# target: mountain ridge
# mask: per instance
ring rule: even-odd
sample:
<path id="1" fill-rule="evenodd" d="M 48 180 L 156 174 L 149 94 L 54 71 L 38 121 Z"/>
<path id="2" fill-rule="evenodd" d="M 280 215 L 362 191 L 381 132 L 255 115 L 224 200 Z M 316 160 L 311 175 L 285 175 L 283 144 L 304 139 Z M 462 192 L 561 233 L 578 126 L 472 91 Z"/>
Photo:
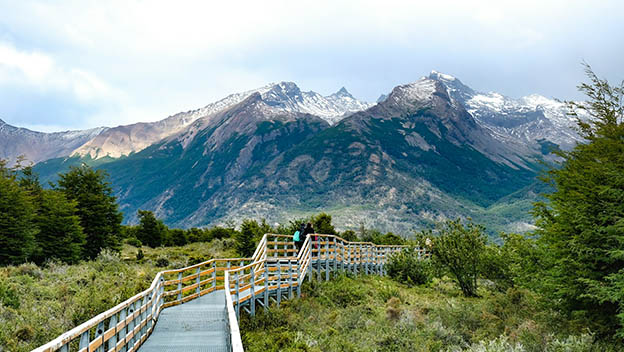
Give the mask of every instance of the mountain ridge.
<path id="1" fill-rule="evenodd" d="M 150 209 L 169 224 L 184 227 L 201 226 L 249 217 L 262 217 L 272 222 L 282 222 L 294 215 L 330 210 L 341 228 L 357 228 L 360 222 L 373 227 L 405 233 L 437 220 L 468 215 L 476 219 L 493 218 L 487 209 L 503 200 L 505 209 L 525 209 L 526 199 L 504 198 L 531 185 L 538 170 L 537 160 L 544 155 L 520 143 L 508 144 L 498 139 L 469 112 L 454 90 L 462 86 L 450 86 L 436 76 L 395 87 L 386 99 L 368 108 L 349 115 L 332 124 L 317 115 L 294 111 L 284 102 L 295 103 L 304 95 L 294 86 L 285 83 L 269 93 L 255 92 L 236 104 L 214 114 L 198 118 L 181 131 L 126 157 L 97 164 L 109 172 L 122 209 L 128 222 L 135 222 L 137 209 Z M 498 219 L 500 227 L 527 228 L 526 216 L 517 214 L 504 219 Z M 75 158 L 41 163 L 40 169 L 58 170 L 86 159 Z"/>

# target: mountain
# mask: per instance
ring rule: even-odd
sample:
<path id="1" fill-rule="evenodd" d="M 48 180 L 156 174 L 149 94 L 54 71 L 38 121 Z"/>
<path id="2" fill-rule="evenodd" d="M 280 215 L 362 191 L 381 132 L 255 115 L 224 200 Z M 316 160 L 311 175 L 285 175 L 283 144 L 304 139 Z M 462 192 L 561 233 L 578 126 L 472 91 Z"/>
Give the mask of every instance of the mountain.
<path id="1" fill-rule="evenodd" d="M 12 126 L 0 120 L 0 159 L 8 160 L 9 165 L 13 164 L 19 156 L 24 156 L 26 160 L 34 163 L 49 159 L 61 157 L 69 155 L 71 152 L 107 129 L 102 127 L 79 131 L 69 131 L 50 133 L 37 132 L 24 128 L 20 128 Z"/>
<path id="2" fill-rule="evenodd" d="M 395 87 L 381 102 L 353 114 L 345 104 L 340 111 L 328 101 L 355 101 L 344 88 L 326 98 L 312 92 L 302 92 L 293 83 L 283 82 L 233 96 L 209 113 L 199 111 L 184 127 L 152 144 L 123 158 L 99 161 L 96 166 L 108 170 L 117 196 L 128 221 L 135 222 L 137 209 L 151 209 L 170 225 L 187 227 L 214 224 L 246 217 L 265 218 L 271 222 L 281 222 L 293 217 L 321 211 L 331 212 L 340 228 L 357 228 L 361 223 L 381 229 L 406 233 L 441 219 L 468 216 L 488 223 L 493 230 L 525 229 L 531 226 L 527 208 L 536 195 L 535 176 L 545 155 L 537 142 L 517 138 L 510 132 L 503 138 L 490 120 L 474 113 L 475 105 L 467 104 L 480 95 L 451 76 L 433 73 L 426 78 Z M 40 162 L 36 167 L 44 180 L 74 164 L 94 161 L 90 154 Z M 530 120 L 513 126 L 529 125 Z M 337 122 L 331 116 L 341 116 Z"/>
<path id="3" fill-rule="evenodd" d="M 177 114 L 156 122 L 131 124 L 109 128 L 103 127 L 80 131 L 71 131 L 51 133 L 37 132 L 11 126 L 0 120 L 0 158 L 9 160 L 12 164 L 19 155 L 24 155 L 26 159 L 35 163 L 58 157 L 78 156 L 92 159 L 117 158 L 141 151 L 149 146 L 186 129 L 194 122 L 200 119 L 207 119 L 238 104 L 254 94 L 260 94 L 267 105 L 266 109 L 313 114 L 333 124 L 354 112 L 369 108 L 371 104 L 355 99 L 344 87 L 327 97 L 312 91 L 304 92 L 293 82 L 281 82 L 267 85 L 260 88 L 240 93 L 232 94 L 216 102 L 209 104 L 202 108 Z"/>
<path id="4" fill-rule="evenodd" d="M 522 143 L 534 152 L 543 150 L 545 146 L 553 144 L 564 150 L 570 149 L 583 140 L 576 131 L 576 120 L 567 115 L 568 110 L 565 103 L 536 94 L 514 99 L 494 92 L 486 93 L 477 92 L 465 85 L 458 79 L 450 75 L 432 71 L 428 78 L 442 83 L 447 89 L 449 95 L 454 99 L 460 102 L 482 127 L 489 129 L 494 137 L 504 143 Z M 580 117 L 584 119 L 589 118 L 581 112 Z"/>

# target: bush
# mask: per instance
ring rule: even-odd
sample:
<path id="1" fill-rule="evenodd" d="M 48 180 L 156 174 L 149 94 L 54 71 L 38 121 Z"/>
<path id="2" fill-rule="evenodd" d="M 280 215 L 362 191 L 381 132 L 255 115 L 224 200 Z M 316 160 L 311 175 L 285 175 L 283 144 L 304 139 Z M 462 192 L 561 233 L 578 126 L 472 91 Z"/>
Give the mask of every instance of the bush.
<path id="1" fill-rule="evenodd" d="M 436 264 L 450 273 L 454 278 L 460 287 L 463 293 L 467 297 L 473 297 L 477 296 L 477 280 L 483 268 L 483 261 L 486 244 L 486 239 L 483 226 L 468 222 L 466 226 L 462 224 L 460 219 L 453 221 L 448 221 L 441 225 L 437 236 L 433 241 L 431 249 L 432 257 Z"/>
<path id="2" fill-rule="evenodd" d="M 357 241 L 357 237 L 356 233 L 352 230 L 346 230 L 340 234 L 340 238 L 341 237 L 345 240 L 350 242 L 354 242 Z"/>
<path id="3" fill-rule="evenodd" d="M 167 258 L 163 257 L 159 257 L 156 261 L 155 265 L 158 267 L 167 267 L 169 264 L 169 260 Z"/>
<path id="4" fill-rule="evenodd" d="M 0 304 L 10 308 L 18 309 L 20 305 L 19 294 L 11 287 L 7 283 L 0 281 Z"/>
<path id="5" fill-rule="evenodd" d="M 135 237 L 131 237 L 126 240 L 126 243 L 137 248 L 141 248 L 142 246 L 142 242 L 138 239 Z"/>
<path id="6" fill-rule="evenodd" d="M 387 268 L 388 275 L 395 280 L 408 285 L 421 285 L 429 283 L 433 276 L 432 264 L 429 259 L 420 258 L 419 253 L 415 248 L 411 247 L 391 256 Z"/>

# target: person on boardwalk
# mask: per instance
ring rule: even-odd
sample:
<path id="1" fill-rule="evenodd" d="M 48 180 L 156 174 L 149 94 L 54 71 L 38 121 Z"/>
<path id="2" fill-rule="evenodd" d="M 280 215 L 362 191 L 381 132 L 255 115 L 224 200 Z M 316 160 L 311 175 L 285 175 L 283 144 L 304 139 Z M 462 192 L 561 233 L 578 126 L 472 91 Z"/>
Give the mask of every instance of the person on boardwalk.
<path id="1" fill-rule="evenodd" d="M 305 230 L 305 224 L 302 223 L 299 230 L 295 232 L 293 236 L 293 240 L 297 249 L 297 253 L 299 253 L 302 247 L 306 237 L 304 234 Z"/>

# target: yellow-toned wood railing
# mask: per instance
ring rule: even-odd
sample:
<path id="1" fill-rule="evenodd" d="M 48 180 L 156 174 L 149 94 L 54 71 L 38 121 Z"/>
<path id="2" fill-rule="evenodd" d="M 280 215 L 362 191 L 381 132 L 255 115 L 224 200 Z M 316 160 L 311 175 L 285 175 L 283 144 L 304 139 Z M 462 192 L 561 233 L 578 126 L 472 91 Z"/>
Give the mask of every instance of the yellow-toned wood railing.
<path id="1" fill-rule="evenodd" d="M 301 249 L 297 250 L 291 236 L 266 234 L 261 241 L 265 248 L 257 249 L 254 262 L 228 270 L 225 274 L 226 297 L 230 330 L 230 349 L 235 352 L 243 351 L 238 323 L 241 310 L 245 309 L 249 314 L 254 315 L 258 304 L 266 309 L 272 300 L 279 306 L 282 299 L 294 298 L 294 292 L 300 297 L 302 283 L 307 275 L 312 275 L 318 279 L 329 280 L 331 272 L 344 271 L 355 273 L 384 275 L 386 271 L 385 265 L 388 261 L 391 254 L 401 251 L 406 246 L 390 245 L 377 245 L 367 242 L 350 242 L 333 235 L 312 234 L 307 237 Z M 425 255 L 424 251 L 419 250 L 419 254 Z"/>
<path id="2" fill-rule="evenodd" d="M 96 351 L 130 352 L 138 349 L 152 332 L 162 309 L 184 303 L 217 290 L 225 290 L 230 350 L 243 351 L 237 319 L 243 309 L 253 315 L 257 304 L 267 308 L 272 300 L 279 305 L 282 300 L 300 296 L 303 280 L 309 275 L 328 281 L 331 272 L 342 270 L 354 273 L 375 274 L 385 274 L 385 266 L 391 254 L 401 250 L 404 246 L 377 245 L 366 242 L 349 242 L 337 236 L 317 234 L 308 236 L 299 252 L 290 235 L 265 234 L 251 258 L 214 259 L 184 268 L 162 271 L 157 274 L 149 288 L 34 350 L 38 352 L 60 351 L 64 352 L 75 351 L 85 352 Z"/>

